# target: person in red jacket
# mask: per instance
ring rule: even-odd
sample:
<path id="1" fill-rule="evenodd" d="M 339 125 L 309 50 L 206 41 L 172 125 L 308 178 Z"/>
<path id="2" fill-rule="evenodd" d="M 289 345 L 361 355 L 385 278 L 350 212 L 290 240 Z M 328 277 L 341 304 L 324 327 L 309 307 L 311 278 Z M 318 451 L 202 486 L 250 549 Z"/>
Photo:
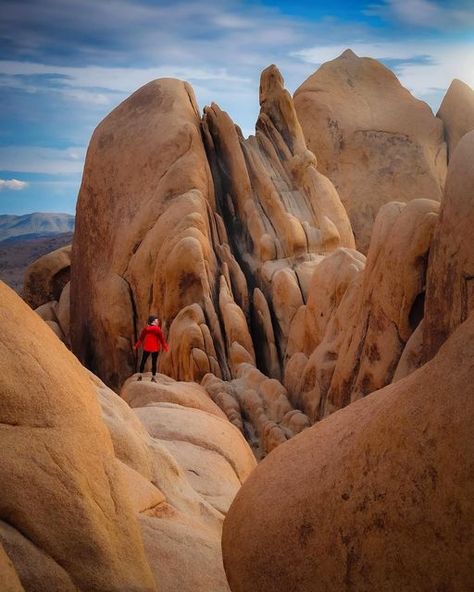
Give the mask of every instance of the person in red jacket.
<path id="1" fill-rule="evenodd" d="M 142 375 L 144 371 L 145 364 L 150 354 L 152 359 L 152 382 L 156 382 L 155 378 L 157 367 L 157 360 L 160 347 L 166 351 L 170 350 L 159 324 L 159 318 L 152 314 L 148 319 L 147 325 L 142 331 L 139 339 L 135 345 L 133 350 L 137 350 L 141 344 L 143 351 L 140 367 L 140 376 L 138 377 L 138 381 L 142 381 Z"/>

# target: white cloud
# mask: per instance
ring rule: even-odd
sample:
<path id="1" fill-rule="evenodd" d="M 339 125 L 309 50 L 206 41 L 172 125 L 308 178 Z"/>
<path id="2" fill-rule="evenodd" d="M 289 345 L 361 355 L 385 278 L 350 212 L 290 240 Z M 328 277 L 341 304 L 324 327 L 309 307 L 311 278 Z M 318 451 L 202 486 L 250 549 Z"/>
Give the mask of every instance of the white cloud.
<path id="1" fill-rule="evenodd" d="M 25 189 L 28 185 L 28 183 L 23 181 L 12 178 L 13 179 L 3 180 L 5 179 L 0 179 L 0 191 L 4 189 L 14 190 L 17 191 Z"/>
<path id="2" fill-rule="evenodd" d="M 375 15 L 407 25 L 426 28 L 436 28 L 445 30 L 451 27 L 470 27 L 474 25 L 474 6 L 471 1 L 463 6 L 463 1 L 457 1 L 455 5 L 448 2 L 440 3 L 429 0 L 384 0 L 382 4 L 377 4 L 371 5 L 364 12 L 369 15 Z"/>
<path id="3" fill-rule="evenodd" d="M 401 83 L 417 96 L 422 96 L 436 89 L 446 89 L 455 77 L 474 87 L 474 42 L 452 43 L 433 42 L 427 43 L 406 41 L 397 43 L 389 42 L 376 42 L 354 43 L 349 46 L 356 54 L 362 57 L 371 57 L 384 60 L 395 60 L 400 62 L 394 69 Z M 324 45 L 309 48 L 293 53 L 303 60 L 316 65 L 335 58 L 343 52 L 348 46 L 341 45 Z"/>
<path id="4" fill-rule="evenodd" d="M 25 146 L 2 146 L 0 149 L 0 170 L 4 170 L 18 172 L 23 172 L 49 174 L 70 174 L 82 172 L 85 155 L 85 149 L 81 147 L 71 147 L 63 150 L 45 147 Z"/>
<path id="5" fill-rule="evenodd" d="M 223 68 L 214 69 L 210 68 L 198 68 L 164 65 L 152 68 L 127 68 L 94 66 L 76 67 L 69 67 L 29 62 L 7 61 L 0 61 L 0 74 L 8 76 L 11 84 L 11 77 L 34 76 L 38 75 L 55 77 L 54 83 L 59 86 L 85 89 L 98 88 L 118 92 L 129 92 L 156 78 L 171 77 L 187 80 L 198 80 L 203 81 L 216 80 L 226 82 L 244 83 L 249 81 L 249 78 L 230 74 L 227 69 Z M 48 79 L 44 80 L 43 84 L 49 83 Z"/>

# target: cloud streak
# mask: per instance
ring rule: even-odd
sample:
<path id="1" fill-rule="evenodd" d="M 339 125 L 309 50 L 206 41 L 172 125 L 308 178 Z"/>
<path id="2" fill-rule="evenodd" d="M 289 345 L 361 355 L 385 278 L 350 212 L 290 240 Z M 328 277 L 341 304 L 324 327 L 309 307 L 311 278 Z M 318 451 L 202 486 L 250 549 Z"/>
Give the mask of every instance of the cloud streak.
<path id="1" fill-rule="evenodd" d="M 81 173 L 85 156 L 85 148 L 81 147 L 72 147 L 65 149 L 57 149 L 46 147 L 18 146 L 0 146 L 0 170 L 24 173 L 37 173 L 59 175 Z"/>
<path id="2" fill-rule="evenodd" d="M 27 187 L 28 183 L 17 179 L 11 178 L 13 179 L 0 179 L 0 191 L 5 190 L 21 191 Z"/>
<path id="3" fill-rule="evenodd" d="M 379 4 L 372 4 L 364 11 L 367 15 L 380 17 L 413 27 L 432 28 L 445 31 L 449 29 L 468 29 L 474 26 L 474 6 L 471 0 L 464 2 L 460 0 L 453 2 L 436 2 L 432 0 L 386 0 Z"/>

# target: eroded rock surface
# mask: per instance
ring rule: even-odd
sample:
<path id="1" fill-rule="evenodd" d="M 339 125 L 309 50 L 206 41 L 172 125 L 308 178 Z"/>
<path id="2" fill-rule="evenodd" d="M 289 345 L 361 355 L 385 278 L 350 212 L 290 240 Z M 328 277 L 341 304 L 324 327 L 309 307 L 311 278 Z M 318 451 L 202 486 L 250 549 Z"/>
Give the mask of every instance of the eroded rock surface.
<path id="1" fill-rule="evenodd" d="M 400 85 L 395 76 L 378 62 L 348 52 L 324 66 L 295 92 L 295 105 L 275 65 L 263 70 L 259 91 L 260 109 L 255 135 L 245 139 L 230 117 L 215 104 L 205 108 L 201 119 L 189 84 L 169 79 L 155 81 L 138 90 L 99 125 L 90 143 L 78 205 L 71 280 L 71 320 L 68 324 L 66 305 L 57 304 L 48 323 L 58 335 L 70 323 L 72 348 L 84 364 L 118 392 L 126 379 L 135 372 L 137 362 L 132 346 L 148 314 L 158 313 L 171 348 L 160 354 L 159 371 L 177 381 L 200 383 L 216 406 L 244 434 L 258 458 L 331 413 L 409 373 L 424 361 L 420 341 L 409 340 L 423 318 L 427 267 L 445 175 L 446 153 L 442 122 Z M 355 246 L 351 225 L 343 201 L 353 214 L 354 228 L 361 222 L 367 259 Z M 325 172 L 338 187 L 353 193 L 342 200 Z M 187 397 L 174 395 L 178 406 Z M 140 175 L 128 175 L 131 169 L 142 171 Z"/>
<path id="2" fill-rule="evenodd" d="M 2 398 L 0 402 L 0 440 L 4 452 L 0 465 L 0 545 L 0 564 L 11 590 L 20 590 L 15 579 L 16 572 L 26 592 L 36 590 L 87 591 L 120 590 L 174 592 L 178 587 L 185 592 L 228 592 L 220 545 L 223 519 L 238 489 L 257 463 L 242 434 L 210 398 L 203 387 L 160 376 L 157 384 L 150 383 L 148 374 L 139 384 L 134 376 L 124 385 L 123 397 L 135 405 L 134 409 L 91 373 L 86 371 L 39 317 L 8 288 L 0 284 L 0 314 L 2 325 L 0 368 Z M 28 338 L 28 352 L 22 348 Z"/>
<path id="3" fill-rule="evenodd" d="M 447 160 L 442 123 L 433 114 L 427 104 L 414 98 L 400 83 L 390 70 L 374 59 L 357 57 L 350 49 L 336 59 L 324 64 L 297 89 L 294 96 L 296 110 L 309 148 L 317 155 L 319 171 L 331 178 L 350 217 L 358 249 L 367 254 L 374 220 L 381 206 L 391 201 L 409 201 L 418 197 L 439 201 L 442 195 Z"/>
<path id="4" fill-rule="evenodd" d="M 449 167 L 445 193 L 441 208 L 439 225 L 436 230 L 430 255 L 427 282 L 424 330 L 424 343 L 425 359 L 430 359 L 456 327 L 465 320 L 474 308 L 474 241 L 472 235 L 474 220 L 474 169 L 473 165 L 474 145 L 474 130 L 461 139 L 452 157 Z"/>
<path id="5" fill-rule="evenodd" d="M 146 374 L 142 382 L 137 382 L 135 375 L 126 382 L 122 390 L 123 401 L 95 377 L 105 422 L 111 433 L 116 455 L 123 464 L 129 485 L 130 494 L 135 506 L 149 563 L 161 590 L 172 592 L 176 590 L 206 592 L 229 592 L 223 568 L 220 545 L 223 519 L 237 491 L 256 464 L 255 458 L 240 432 L 230 424 L 220 409 L 211 401 L 203 388 L 196 384 L 178 382 L 159 374 L 157 384 L 149 382 L 150 375 Z"/>
<path id="6" fill-rule="evenodd" d="M 68 245 L 44 255 L 32 263 L 27 269 L 25 273 L 23 288 L 23 299 L 34 309 L 50 301 L 59 301 L 63 289 L 69 281 L 70 277 L 71 253 L 71 246 Z"/>
<path id="7" fill-rule="evenodd" d="M 117 465 L 110 437 L 102 421 L 94 389 L 84 369 L 37 315 L 4 284 L 0 283 L 0 312 L 2 331 L 0 342 L 0 436 L 3 453 L 0 462 L 0 539 L 26 590 L 82 590 L 87 591 L 122 590 L 151 591 L 157 589 L 145 555 L 138 526 Z"/>
<path id="8" fill-rule="evenodd" d="M 286 592 L 295 588 L 302 592 L 362 590 L 384 590 L 397 591 L 470 590 L 474 585 L 472 559 L 474 555 L 474 484 L 471 476 L 474 469 L 474 441 L 471 434 L 474 417 L 474 318 L 473 314 L 448 340 L 433 360 L 407 378 L 384 388 L 336 413 L 277 449 L 260 464 L 239 492 L 224 523 L 223 542 L 224 563 L 232 592 Z"/>

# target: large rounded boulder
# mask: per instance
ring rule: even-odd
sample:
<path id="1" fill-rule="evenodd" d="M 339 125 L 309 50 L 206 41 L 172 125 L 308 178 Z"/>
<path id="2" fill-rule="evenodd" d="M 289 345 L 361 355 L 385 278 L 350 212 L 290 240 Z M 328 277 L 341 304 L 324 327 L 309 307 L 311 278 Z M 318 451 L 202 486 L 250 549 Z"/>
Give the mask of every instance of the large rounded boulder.
<path id="1" fill-rule="evenodd" d="M 474 440 L 472 436 L 474 417 L 474 318 L 472 314 L 444 345 L 433 360 L 406 378 L 388 386 L 334 414 L 275 450 L 257 468 L 239 492 L 224 523 L 223 542 L 224 564 L 232 592 L 329 592 L 382 590 L 386 592 L 415 591 L 420 592 L 473 590 L 474 586 Z"/>

